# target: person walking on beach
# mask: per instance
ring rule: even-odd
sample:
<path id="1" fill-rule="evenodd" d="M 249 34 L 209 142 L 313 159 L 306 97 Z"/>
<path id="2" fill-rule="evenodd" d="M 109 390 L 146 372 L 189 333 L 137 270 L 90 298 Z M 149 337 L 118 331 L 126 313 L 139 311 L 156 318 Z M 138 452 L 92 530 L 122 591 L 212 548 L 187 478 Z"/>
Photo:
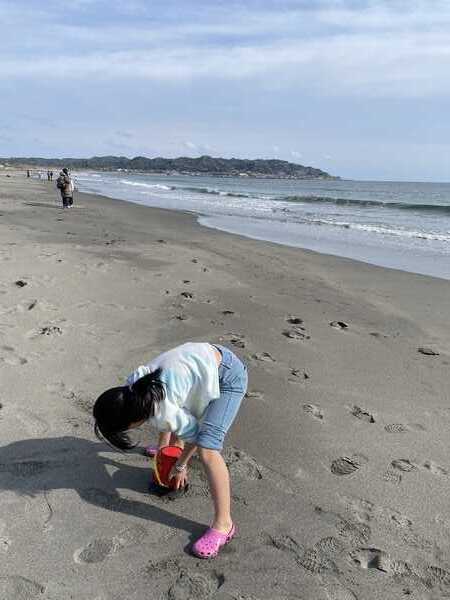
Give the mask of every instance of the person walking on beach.
<path id="1" fill-rule="evenodd" d="M 184 449 L 168 476 L 177 490 L 186 486 L 190 458 L 197 452 L 205 469 L 214 506 L 214 517 L 211 525 L 192 547 L 193 554 L 200 558 L 215 558 L 223 546 L 231 541 L 237 531 L 231 516 L 230 483 L 228 469 L 221 453 L 225 436 L 234 421 L 247 388 L 248 381 L 247 368 L 228 348 L 208 343 L 185 343 L 162 354 L 146 365 L 140 366 L 128 377 L 124 386 L 108 389 L 99 396 L 93 408 L 96 435 L 122 451 L 133 448 L 128 432 L 148 421 L 160 432 L 159 447 L 175 442 Z"/>
<path id="2" fill-rule="evenodd" d="M 63 168 L 57 180 L 56 185 L 60 191 L 63 205 L 63 208 L 68 208 L 73 206 L 73 198 L 74 186 L 73 181 L 71 177 L 67 168 Z"/>

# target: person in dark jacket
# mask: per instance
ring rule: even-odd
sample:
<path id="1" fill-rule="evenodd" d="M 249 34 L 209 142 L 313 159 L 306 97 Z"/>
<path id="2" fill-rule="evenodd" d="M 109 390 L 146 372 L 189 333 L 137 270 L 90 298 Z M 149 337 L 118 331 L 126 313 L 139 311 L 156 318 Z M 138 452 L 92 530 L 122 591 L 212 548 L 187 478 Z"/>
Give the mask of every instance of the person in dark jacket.
<path id="1" fill-rule="evenodd" d="M 63 168 L 57 180 L 57 187 L 60 191 L 63 205 L 63 208 L 68 208 L 73 206 L 73 197 L 74 185 L 71 177 L 67 168 Z"/>

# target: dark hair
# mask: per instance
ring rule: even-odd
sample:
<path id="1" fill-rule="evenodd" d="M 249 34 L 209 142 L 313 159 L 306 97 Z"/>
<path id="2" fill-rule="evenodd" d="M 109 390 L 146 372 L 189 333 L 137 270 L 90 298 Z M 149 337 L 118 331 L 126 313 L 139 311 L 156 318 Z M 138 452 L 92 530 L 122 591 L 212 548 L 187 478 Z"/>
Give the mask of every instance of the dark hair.
<path id="1" fill-rule="evenodd" d="M 67 175 L 68 175 L 68 168 L 63 168 L 62 171 L 64 173 Z"/>
<path id="2" fill-rule="evenodd" d="M 93 414 L 95 421 L 94 431 L 99 439 L 104 440 L 116 448 L 122 450 L 130 450 L 135 446 L 126 432 L 131 424 L 148 419 L 155 415 L 156 406 L 165 398 L 164 383 L 160 380 L 161 368 L 157 370 L 144 376 L 135 382 L 131 387 L 125 386 L 108 389 L 97 398 L 93 408 Z"/>

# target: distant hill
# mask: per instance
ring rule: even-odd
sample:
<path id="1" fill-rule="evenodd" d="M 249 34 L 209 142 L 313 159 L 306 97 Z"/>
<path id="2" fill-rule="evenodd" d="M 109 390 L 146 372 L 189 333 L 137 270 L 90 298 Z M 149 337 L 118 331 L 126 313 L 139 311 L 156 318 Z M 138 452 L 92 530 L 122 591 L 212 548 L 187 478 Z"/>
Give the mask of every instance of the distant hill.
<path id="1" fill-rule="evenodd" d="M 68 167 L 74 169 L 112 170 L 143 171 L 147 172 L 173 174 L 175 173 L 201 175 L 266 177 L 279 178 L 308 179 L 339 179 L 326 172 L 316 168 L 304 166 L 286 161 L 274 159 L 267 160 L 261 159 L 234 159 L 216 158 L 209 156 L 203 156 L 196 158 L 185 157 L 173 158 L 150 158 L 139 156 L 131 159 L 120 156 L 102 156 L 85 159 L 75 158 L 54 159 L 30 157 L 0 159 L 4 163 L 12 165 L 22 165 L 42 167 Z"/>

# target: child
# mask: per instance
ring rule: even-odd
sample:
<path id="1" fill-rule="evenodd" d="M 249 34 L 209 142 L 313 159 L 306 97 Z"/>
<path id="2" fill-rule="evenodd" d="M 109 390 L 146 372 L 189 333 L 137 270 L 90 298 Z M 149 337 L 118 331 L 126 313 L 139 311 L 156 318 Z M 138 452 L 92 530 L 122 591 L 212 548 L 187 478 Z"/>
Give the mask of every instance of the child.
<path id="1" fill-rule="evenodd" d="M 184 449 L 170 474 L 177 490 L 187 482 L 187 467 L 190 459 L 197 450 L 206 472 L 214 505 L 214 518 L 211 526 L 192 546 L 193 553 L 200 558 L 216 557 L 221 547 L 230 542 L 236 532 L 230 513 L 230 487 L 228 470 L 221 454 L 224 438 L 235 418 L 247 388 L 248 379 L 246 366 L 227 348 L 206 343 L 186 343 L 160 355 L 148 364 L 137 368 L 127 379 L 127 385 L 106 390 L 97 400 L 94 406 L 95 430 L 97 434 L 119 449 L 126 450 L 134 447 L 126 431 L 141 426 L 147 419 L 161 432 L 159 440 L 160 447 L 168 443 L 171 435 L 181 441 Z"/>

